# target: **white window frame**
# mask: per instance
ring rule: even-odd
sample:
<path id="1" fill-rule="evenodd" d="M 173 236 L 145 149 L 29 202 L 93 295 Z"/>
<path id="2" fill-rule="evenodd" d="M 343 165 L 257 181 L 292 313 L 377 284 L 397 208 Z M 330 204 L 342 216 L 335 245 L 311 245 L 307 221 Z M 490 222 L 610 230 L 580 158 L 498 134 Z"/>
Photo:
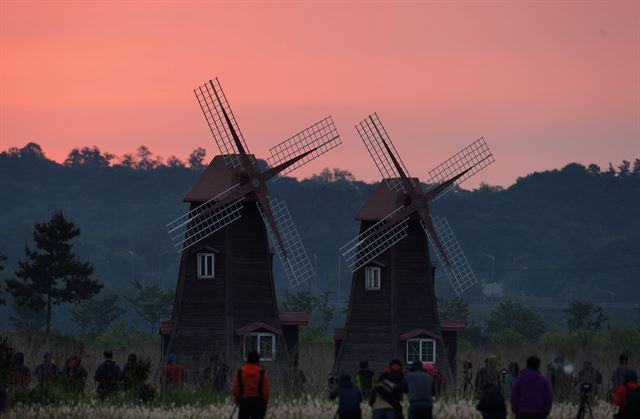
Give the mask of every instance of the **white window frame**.
<path id="1" fill-rule="evenodd" d="M 196 254 L 197 262 L 197 279 L 211 279 L 215 278 L 215 253 L 201 252 Z M 207 259 L 211 257 L 211 273 L 206 272 L 207 264 L 208 266 Z"/>
<path id="2" fill-rule="evenodd" d="M 257 337 L 257 347 L 256 349 L 260 355 L 260 361 L 274 361 L 276 358 L 276 338 L 275 334 L 266 332 L 257 332 L 253 333 L 250 333 L 243 336 L 243 354 L 246 361 L 247 352 L 247 339 L 250 339 L 252 337 Z M 263 354 L 261 350 L 261 340 L 264 338 L 271 338 L 272 352 L 271 357 L 263 357 Z"/>
<path id="3" fill-rule="evenodd" d="M 365 267 L 365 290 L 370 291 L 377 291 L 381 290 L 381 267 Z"/>
<path id="4" fill-rule="evenodd" d="M 429 362 L 433 364 L 436 363 L 437 343 L 435 339 L 423 338 L 417 338 L 413 339 L 408 339 L 406 342 L 406 354 L 407 364 L 410 364 L 417 360 L 421 362 Z M 410 358 L 409 349 L 410 343 L 418 342 L 419 346 L 419 359 L 415 359 L 415 357 Z M 423 345 L 427 345 L 430 344 L 433 346 L 432 359 L 423 359 Z"/>

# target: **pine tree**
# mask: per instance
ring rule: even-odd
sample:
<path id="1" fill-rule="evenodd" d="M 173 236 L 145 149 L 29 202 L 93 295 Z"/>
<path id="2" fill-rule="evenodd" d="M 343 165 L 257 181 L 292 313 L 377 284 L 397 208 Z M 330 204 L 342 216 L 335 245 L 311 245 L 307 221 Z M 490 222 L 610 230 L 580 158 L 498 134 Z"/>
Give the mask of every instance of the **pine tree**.
<path id="1" fill-rule="evenodd" d="M 79 302 L 90 298 L 99 293 L 103 285 L 91 277 L 93 269 L 89 262 L 80 262 L 72 251 L 72 246 L 69 242 L 80 234 L 80 230 L 73 223 L 65 218 L 62 212 L 58 210 L 48 222 L 35 224 L 33 238 L 37 249 L 33 250 L 25 246 L 26 261 L 19 261 L 19 267 L 12 279 L 7 280 L 7 289 L 19 306 L 27 305 L 33 311 L 39 312 L 44 310 L 46 314 L 46 336 L 48 337 L 51 331 L 52 311 L 54 305 L 71 302 Z"/>

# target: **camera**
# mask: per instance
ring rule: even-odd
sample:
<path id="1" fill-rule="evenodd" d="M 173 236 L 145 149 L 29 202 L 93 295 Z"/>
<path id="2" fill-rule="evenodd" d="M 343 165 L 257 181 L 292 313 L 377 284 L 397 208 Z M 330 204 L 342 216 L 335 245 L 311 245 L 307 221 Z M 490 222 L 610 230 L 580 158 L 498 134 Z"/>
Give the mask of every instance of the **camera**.
<path id="1" fill-rule="evenodd" d="M 463 368 L 468 370 L 472 368 L 472 362 L 468 360 L 467 360 L 463 362 Z"/>
<path id="2" fill-rule="evenodd" d="M 582 394 L 586 394 L 591 393 L 592 389 L 592 384 L 587 382 L 585 382 L 580 385 L 580 390 Z"/>

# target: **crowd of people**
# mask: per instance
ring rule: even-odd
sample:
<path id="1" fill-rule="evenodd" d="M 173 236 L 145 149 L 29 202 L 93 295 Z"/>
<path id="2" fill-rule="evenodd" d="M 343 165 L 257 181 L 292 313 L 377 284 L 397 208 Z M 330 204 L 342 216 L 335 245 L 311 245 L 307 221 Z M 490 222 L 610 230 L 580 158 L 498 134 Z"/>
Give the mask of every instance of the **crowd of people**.
<path id="1" fill-rule="evenodd" d="M 507 419 L 507 401 L 511 402 L 511 410 L 517 419 L 543 419 L 549 416 L 554 401 L 566 401 L 575 396 L 580 402 L 591 403 L 600 394 L 599 389 L 604 385 L 602 375 L 589 361 L 585 361 L 581 370 L 575 374 L 570 366 L 564 364 L 563 358 L 556 358 L 547 368 L 547 377 L 541 373 L 541 359 L 535 356 L 528 357 L 525 369 L 521 370 L 516 362 L 510 362 L 506 368 L 499 370 L 496 356 L 485 358 L 484 365 L 473 374 L 472 362 L 464 361 L 460 391 L 463 397 L 472 397 L 478 400 L 477 407 L 484 419 Z M 338 399 L 338 418 L 343 419 L 361 418 L 361 403 L 367 400 L 372 409 L 374 419 L 404 419 L 401 403 L 406 394 L 409 404 L 408 419 L 433 418 L 433 401 L 445 389 L 446 379 L 429 363 L 415 362 L 406 370 L 399 360 L 393 360 L 377 379 L 365 360 L 360 363 L 360 369 L 352 380 L 350 374 L 341 374 L 336 388 L 330 393 L 330 397 Z M 628 356 L 620 355 L 619 364 L 611 375 L 611 385 L 606 398 L 618 407 L 617 419 L 640 419 L 640 391 L 636 372 L 628 366 Z"/>
<path id="2" fill-rule="evenodd" d="M 540 372 L 541 360 L 535 356 L 529 357 L 522 372 L 515 361 L 502 370 L 498 370 L 498 359 L 493 356 L 485 359 L 484 364 L 474 374 L 471 362 L 464 361 L 460 391 L 463 397 L 472 397 L 478 400 L 477 408 L 485 419 L 507 419 L 507 399 L 517 419 L 540 419 L 548 417 L 554 401 L 565 401 L 578 394 L 583 403 L 601 396 L 604 383 L 603 376 L 589 361 L 585 361 L 581 370 L 574 374 L 572 367 L 559 357 L 547 366 L 546 376 Z M 359 370 L 352 376 L 343 372 L 337 379 L 331 377 L 329 397 L 338 400 L 336 416 L 340 419 L 358 419 L 362 417 L 361 404 L 368 403 L 371 407 L 374 419 L 405 419 L 402 401 L 406 397 L 408 404 L 408 419 L 429 419 L 433 417 L 433 402 L 447 389 L 447 379 L 432 363 L 416 361 L 405 368 L 400 360 L 394 359 L 378 375 L 370 369 L 367 361 L 360 361 Z M 26 366 L 24 354 L 17 351 L 14 356 L 15 366 L 10 389 L 14 394 L 24 392 L 32 385 L 43 390 L 62 379 L 66 385 L 75 387 L 78 392 L 83 392 L 88 375 L 79 355 L 71 356 L 60 369 L 52 359 L 51 353 L 45 352 L 42 359 L 33 372 Z M 261 365 L 259 352 L 253 351 L 247 354 L 246 363 L 233 374 L 231 392 L 238 409 L 239 419 L 263 419 L 268 406 L 270 391 L 269 375 Z M 627 355 L 621 355 L 617 366 L 613 372 L 606 398 L 620 408 L 616 418 L 623 419 L 640 418 L 640 390 L 637 373 L 630 367 Z M 107 350 L 104 354 L 104 361 L 97 368 L 93 377 L 97 385 L 96 390 L 99 398 L 108 398 L 120 388 L 132 387 L 139 377 L 138 356 L 130 354 L 123 369 L 114 361 L 112 352 Z M 213 355 L 200 377 L 200 383 L 212 392 L 223 394 L 227 391 L 230 368 L 219 355 Z M 174 354 L 169 354 L 159 374 L 161 389 L 179 389 L 187 383 L 187 373 Z"/>

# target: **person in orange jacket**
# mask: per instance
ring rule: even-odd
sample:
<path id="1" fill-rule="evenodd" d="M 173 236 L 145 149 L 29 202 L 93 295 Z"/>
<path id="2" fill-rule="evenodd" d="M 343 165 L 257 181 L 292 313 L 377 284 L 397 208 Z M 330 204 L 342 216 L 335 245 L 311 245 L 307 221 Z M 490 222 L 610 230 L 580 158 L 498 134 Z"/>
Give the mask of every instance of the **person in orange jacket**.
<path id="1" fill-rule="evenodd" d="M 239 369 L 235 375 L 232 390 L 234 400 L 239 409 L 238 419 L 262 419 L 265 417 L 267 405 L 269 400 L 270 388 L 268 373 L 259 365 L 260 356 L 257 351 L 250 351 L 247 356 L 247 362 Z"/>
<path id="2" fill-rule="evenodd" d="M 164 388 L 172 389 L 176 389 L 182 387 L 185 383 L 187 379 L 187 375 L 186 371 L 183 366 L 177 363 L 177 357 L 173 354 L 169 354 L 167 357 L 167 363 L 162 369 L 161 378 L 161 382 Z"/>

